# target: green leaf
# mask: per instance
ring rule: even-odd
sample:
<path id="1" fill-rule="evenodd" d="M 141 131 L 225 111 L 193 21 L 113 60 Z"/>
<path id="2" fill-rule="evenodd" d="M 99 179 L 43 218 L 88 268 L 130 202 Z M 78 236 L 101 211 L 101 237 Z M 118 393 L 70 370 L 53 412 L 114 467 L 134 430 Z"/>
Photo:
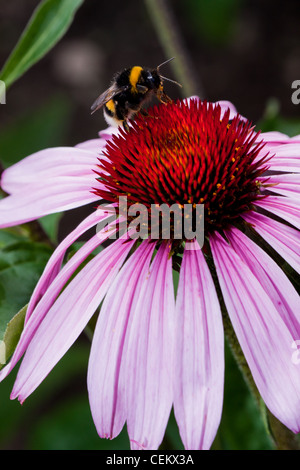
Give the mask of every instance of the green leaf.
<path id="1" fill-rule="evenodd" d="M 22 240 L 23 238 L 21 234 L 18 226 L 14 227 L 11 227 L 3 229 L 1 229 L 0 234 L 0 252 L 7 245 L 13 242 L 17 242 Z"/>
<path id="2" fill-rule="evenodd" d="M 58 233 L 59 223 L 63 215 L 62 213 L 53 213 L 55 214 L 50 214 L 39 219 L 39 222 L 51 241 L 55 244 L 57 243 L 57 239 Z"/>
<path id="3" fill-rule="evenodd" d="M 15 242 L 15 235 L 6 246 L 0 249 L 0 340 L 3 340 L 8 324 L 19 310 L 28 302 L 35 286 L 52 252 L 51 248 L 41 243 L 34 243 L 22 240 Z M 3 233 L 0 231 L 0 246 Z M 6 231 L 5 236 L 7 242 L 8 233 Z"/>
<path id="4" fill-rule="evenodd" d="M 1 341 L 1 346 L 4 353 L 2 358 L 0 354 L 0 368 L 1 364 L 5 364 L 9 358 L 13 353 L 16 347 L 22 332 L 24 324 L 24 321 L 27 309 L 27 304 L 11 319 L 7 325 L 6 330 L 4 334 L 3 341 Z"/>
<path id="5" fill-rule="evenodd" d="M 0 74 L 0 79 L 6 84 L 6 89 L 47 53 L 61 38 L 65 33 L 72 22 L 75 13 L 84 0 L 44 0 L 35 10 L 17 44 L 5 64 Z"/>

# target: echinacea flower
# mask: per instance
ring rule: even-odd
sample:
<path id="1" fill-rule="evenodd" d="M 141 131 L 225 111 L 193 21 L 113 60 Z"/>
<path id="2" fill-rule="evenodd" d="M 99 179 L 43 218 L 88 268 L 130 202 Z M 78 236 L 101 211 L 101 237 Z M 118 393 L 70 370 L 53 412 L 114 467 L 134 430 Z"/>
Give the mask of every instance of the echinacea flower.
<path id="1" fill-rule="evenodd" d="M 0 372 L 0 378 L 4 379 L 24 354 L 11 396 L 23 402 L 37 387 L 74 342 L 102 302 L 93 338 L 88 369 L 88 387 L 91 410 L 100 437 L 112 438 L 119 434 L 126 422 L 132 449 L 156 449 L 161 444 L 172 405 L 185 449 L 209 449 L 219 426 L 222 411 L 224 372 L 224 338 L 221 309 L 212 270 L 216 273 L 219 286 L 231 322 L 262 398 L 271 412 L 295 433 L 300 431 L 300 368 L 292 361 L 293 345 L 300 336 L 300 306 L 298 294 L 282 269 L 259 244 L 260 238 L 299 273 L 299 207 L 300 137 L 290 138 L 278 132 L 259 133 L 226 102 L 211 104 L 194 99 L 152 108 L 149 118 L 136 118 L 128 132 L 122 131 L 101 133 L 99 138 L 73 148 L 47 149 L 25 159 L 5 171 L 2 176 L 2 188 L 10 195 L 0 202 L 1 227 L 19 224 L 50 213 L 104 200 L 121 220 L 119 199 L 126 196 L 129 207 L 144 206 L 150 219 L 154 208 L 162 204 L 183 206 L 190 204 L 194 215 L 198 205 L 204 205 L 204 242 L 201 248 L 197 239 L 175 238 L 173 225 L 169 239 L 153 237 L 149 225 L 146 238 L 138 239 L 127 234 L 114 240 L 90 261 L 70 280 L 75 271 L 93 250 L 119 230 L 120 226 L 102 206 L 83 221 L 55 250 L 38 283 L 28 306 L 23 333 L 11 360 Z M 63 265 L 65 252 L 79 236 L 101 222 L 108 223 L 86 243 Z M 172 267 L 181 270 L 175 299 Z M 136 214 L 130 217 L 130 222 L 137 221 Z"/>

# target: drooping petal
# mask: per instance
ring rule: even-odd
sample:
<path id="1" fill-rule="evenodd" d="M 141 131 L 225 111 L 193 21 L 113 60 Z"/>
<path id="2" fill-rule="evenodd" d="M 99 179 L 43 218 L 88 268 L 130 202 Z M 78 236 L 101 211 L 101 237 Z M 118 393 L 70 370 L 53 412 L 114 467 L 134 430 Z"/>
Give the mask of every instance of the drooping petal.
<path id="1" fill-rule="evenodd" d="M 40 184 L 39 186 L 31 187 L 26 186 L 22 192 L 17 192 L 5 198 L 0 201 L 0 228 L 8 227 L 25 223 L 52 213 L 64 211 L 85 205 L 98 200 L 100 198 L 91 192 L 91 182 L 90 178 L 85 180 L 82 178 L 78 180 L 76 177 L 64 177 L 59 183 L 57 179 L 55 184 L 49 183 L 46 185 Z"/>
<path id="2" fill-rule="evenodd" d="M 273 192 L 278 193 L 284 196 L 288 196 L 292 198 L 296 198 L 299 197 L 300 177 L 300 173 L 295 173 L 290 174 L 286 173 L 287 174 L 280 174 L 272 175 L 268 176 L 268 185 L 271 184 L 274 186 L 266 188 Z M 257 179 L 260 180 L 260 178 Z"/>
<path id="3" fill-rule="evenodd" d="M 32 308 L 30 315 L 26 317 L 24 328 L 19 341 L 10 361 L 0 372 L 0 382 L 4 379 L 16 365 L 26 350 L 38 327 L 53 304 L 62 289 L 75 271 L 93 250 L 99 246 L 104 241 L 108 238 L 111 232 L 106 233 L 105 229 L 99 232 L 82 246 L 66 264 L 52 281 L 46 290 L 45 286 L 49 279 L 46 274 L 41 279 L 41 284 L 38 284 L 40 291 L 36 288 L 33 295 L 35 301 L 28 303 Z M 46 291 L 41 296 L 41 289 Z M 60 251 L 59 246 L 56 251 Z M 47 274 L 47 269 L 43 272 Z M 53 257 L 55 258 L 55 251 Z"/>
<path id="4" fill-rule="evenodd" d="M 290 198 L 277 196 L 273 196 L 269 195 L 267 198 L 258 200 L 254 202 L 254 204 L 273 213 L 278 216 L 300 229 L 300 203 L 299 199 Z"/>
<path id="5" fill-rule="evenodd" d="M 270 131 L 268 132 L 264 132 L 260 134 L 260 137 L 262 137 L 264 141 L 268 142 L 270 144 L 288 144 L 291 142 L 296 143 L 300 143 L 300 136 L 289 137 L 289 136 L 283 133 L 276 131 Z"/>
<path id="6" fill-rule="evenodd" d="M 287 158 L 289 159 L 283 158 L 276 158 L 274 157 L 269 160 L 268 165 L 269 163 L 269 169 L 273 171 L 287 172 L 298 173 L 300 172 L 300 163 L 299 158 Z"/>
<path id="7" fill-rule="evenodd" d="M 30 342 L 18 373 L 11 397 L 18 398 L 22 402 L 34 391 L 77 338 L 101 302 L 132 246 L 134 239 L 124 243 L 124 239 L 119 239 L 97 255 L 78 273 L 61 294 L 47 313 Z"/>
<path id="8" fill-rule="evenodd" d="M 124 385 L 120 380 L 120 372 L 123 355 L 124 342 L 131 310 L 133 298 L 140 289 L 147 276 L 151 258 L 155 245 L 145 241 L 140 246 L 131 256 L 120 271 L 108 291 L 103 303 L 94 333 L 89 362 L 87 379 L 91 411 L 96 428 L 101 438 L 113 438 L 118 435 L 124 425 L 126 417 L 126 407 L 124 401 Z M 135 372 L 129 370 L 130 374 Z"/>
<path id="9" fill-rule="evenodd" d="M 224 336 L 219 302 L 211 275 L 201 250 L 184 251 L 180 273 L 180 277 L 176 302 L 176 322 L 174 378 L 174 409 L 182 440 L 186 449 L 209 449 L 212 443 L 219 425 L 222 413 L 224 377 Z"/>
<path id="10" fill-rule="evenodd" d="M 265 291 L 266 292 L 294 338 L 300 337 L 300 298 L 294 287 L 282 270 L 272 259 L 269 255 L 251 240 L 247 236 L 237 229 L 233 228 L 224 232 L 232 247 L 239 256 L 247 265 L 258 280 Z"/>
<path id="11" fill-rule="evenodd" d="M 295 173 L 300 173 L 300 163 L 299 158 L 287 158 L 281 157 L 276 158 L 274 157 L 269 160 L 269 164 L 270 170 L 275 171 L 279 171 Z"/>
<path id="12" fill-rule="evenodd" d="M 94 179 L 95 175 L 93 171 L 96 167 L 97 163 L 97 158 L 94 152 L 88 151 L 83 149 L 68 147 L 59 147 L 57 148 L 51 148 L 39 151 L 25 158 L 19 162 L 13 165 L 4 171 L 1 177 L 1 186 L 4 191 L 10 194 L 17 192 L 22 192 L 27 185 L 32 188 L 38 185 L 51 183 L 55 184 L 56 180 L 63 177 L 74 176 L 80 180 L 81 177 L 86 178 L 88 175 Z"/>
<path id="13" fill-rule="evenodd" d="M 123 383 L 125 383 L 125 391 L 127 411 L 127 427 L 132 449 L 157 449 L 163 438 L 171 410 L 173 397 L 172 381 L 173 363 L 173 332 L 175 305 L 172 272 L 172 262 L 167 244 L 163 244 L 159 249 L 150 267 L 149 273 L 134 299 L 128 332 L 125 339 L 123 355 L 124 360 L 122 367 Z"/>
<path id="14" fill-rule="evenodd" d="M 261 158 L 267 151 L 272 158 L 268 162 L 269 168 L 274 171 L 293 172 L 300 172 L 300 161 L 299 157 L 300 149 L 300 139 L 298 144 L 294 142 L 296 141 L 291 139 L 289 142 L 283 145 L 276 145 L 267 142 L 263 148 L 258 154 L 257 159 Z M 259 136 L 262 137 L 263 133 Z"/>
<path id="15" fill-rule="evenodd" d="M 299 231 L 287 225 L 283 224 L 257 212 L 241 214 L 245 221 L 252 225 L 256 232 L 258 232 L 299 274 L 300 272 L 300 261 L 299 244 L 300 238 Z"/>
<path id="16" fill-rule="evenodd" d="M 98 157 L 101 152 L 105 146 L 107 142 L 107 140 L 103 138 L 94 138 L 96 139 L 91 139 L 87 141 L 79 143 L 80 144 L 75 145 L 75 148 L 78 148 L 88 150 L 95 153 Z"/>
<path id="17" fill-rule="evenodd" d="M 60 147 L 43 150 L 32 155 L 17 163 L 4 171 L 1 177 L 1 188 L 11 195 L 0 201 L 0 228 L 24 223 L 51 213 L 67 210 L 82 206 L 100 199 L 92 191 L 94 185 L 101 186 L 100 182 L 96 180 L 97 156 L 95 152 L 79 148 Z"/>
<path id="18" fill-rule="evenodd" d="M 31 313 L 30 317 L 27 317 L 20 339 L 12 356 L 9 363 L 0 371 L 0 381 L 2 381 L 12 370 L 23 355 L 27 348 L 38 327 L 61 290 L 74 271 L 88 255 L 94 249 L 99 245 L 99 241 L 96 236 L 94 237 L 86 243 L 72 258 L 67 265 L 62 269 L 46 291 L 35 309 Z"/>
<path id="19" fill-rule="evenodd" d="M 292 359 L 294 338 L 269 297 L 258 280 L 243 260 L 238 256 L 230 245 L 217 233 L 210 237 L 212 252 L 221 289 L 230 319 L 258 389 L 266 405 L 273 414 L 290 429 L 294 432 L 300 432 L 300 378 L 299 369 Z"/>
<path id="20" fill-rule="evenodd" d="M 297 140 L 291 138 L 287 143 L 280 145 L 275 145 L 273 146 L 272 142 L 267 142 L 265 147 L 272 155 L 274 152 L 274 159 L 281 158 L 285 159 L 287 161 L 291 158 L 299 158 L 299 148 L 300 146 Z M 263 137 L 263 134 L 261 134 L 260 137 Z M 271 151 L 273 147 L 274 151 Z M 262 139 L 265 141 L 265 138 Z M 300 140 L 299 137 L 298 140 Z"/>
<path id="21" fill-rule="evenodd" d="M 27 321 L 40 298 L 41 298 L 59 271 L 63 260 L 67 250 L 79 237 L 97 224 L 109 219 L 107 211 L 106 211 L 101 208 L 99 208 L 91 214 L 85 219 L 69 234 L 66 237 L 59 245 L 53 253 L 50 258 L 38 282 L 32 295 L 27 309 L 25 322 Z M 100 235 L 99 236 L 98 245 L 102 242 Z"/>

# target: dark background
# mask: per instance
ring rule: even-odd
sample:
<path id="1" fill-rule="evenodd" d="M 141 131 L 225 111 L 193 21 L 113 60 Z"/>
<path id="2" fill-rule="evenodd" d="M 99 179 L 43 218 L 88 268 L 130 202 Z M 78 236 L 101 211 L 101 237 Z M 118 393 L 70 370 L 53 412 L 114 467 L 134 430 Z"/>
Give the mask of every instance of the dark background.
<path id="1" fill-rule="evenodd" d="M 0 105 L 0 161 L 7 166 L 40 149 L 52 146 L 71 145 L 96 137 L 98 131 L 106 127 L 102 112 L 90 116 L 90 106 L 97 96 L 108 87 L 112 75 L 118 70 L 136 64 L 154 67 L 167 59 L 142 0 L 86 0 L 76 15 L 73 23 L 65 36 L 46 56 L 11 87 L 7 94 L 6 105 Z M 300 106 L 293 105 L 291 99 L 291 83 L 300 78 L 300 28 L 299 1 L 241 0 L 174 0 L 170 1 L 191 65 L 191 72 L 197 77 L 204 92 L 202 97 L 210 101 L 231 100 L 240 112 L 254 122 L 264 122 L 265 128 L 286 130 L 293 134 L 300 133 Z M 34 394 L 22 407 L 16 402 L 9 402 L 9 396 L 15 373 L 1 384 L 0 406 L 0 449 L 128 449 L 126 432 L 112 442 L 99 440 L 90 415 L 86 387 L 86 370 L 90 344 L 86 337 L 82 337 Z M 223 419 L 213 448 L 225 449 L 268 449 L 272 448 L 254 404 L 228 350 L 226 354 L 227 366 Z M 37 4 L 37 0 L 0 0 L 0 69 L 15 45 Z M 71 230 L 91 208 L 87 207 L 66 213 L 60 225 L 59 239 Z M 171 419 L 163 448 L 180 449 L 180 441 L 175 421 Z M 179 88 L 167 83 L 167 92 L 172 98 L 181 97 Z M 177 79 L 168 65 L 164 71 L 165 76 Z"/>
<path id="2" fill-rule="evenodd" d="M 300 108 L 291 103 L 291 83 L 300 77 L 300 28 L 299 1 L 243 0 L 171 0 L 170 4 L 176 17 L 180 32 L 196 74 L 203 87 L 206 99 L 213 101 L 224 99 L 232 101 L 241 113 L 254 121 L 260 119 L 270 98 L 275 97 L 279 102 L 281 115 L 288 117 L 299 117 Z M 66 130 L 56 143 L 70 145 L 92 137 L 105 125 L 101 113 L 91 116 L 89 112 L 90 106 L 99 93 L 106 89 L 114 72 L 127 66 L 138 64 L 154 67 L 167 59 L 157 37 L 143 0 L 115 0 L 109 1 L 87 0 L 79 10 L 68 32 L 47 56 L 25 74 L 8 92 L 7 105 L 1 108 L 1 128 L 60 97 L 64 104 L 73 109 Z M 4 63 L 23 30 L 34 8 L 39 2 L 35 0 L 1 2 L 0 43 L 0 65 Z M 179 89 L 168 83 L 168 90 L 172 97 L 180 96 Z M 163 73 L 173 78 L 169 67 Z"/>

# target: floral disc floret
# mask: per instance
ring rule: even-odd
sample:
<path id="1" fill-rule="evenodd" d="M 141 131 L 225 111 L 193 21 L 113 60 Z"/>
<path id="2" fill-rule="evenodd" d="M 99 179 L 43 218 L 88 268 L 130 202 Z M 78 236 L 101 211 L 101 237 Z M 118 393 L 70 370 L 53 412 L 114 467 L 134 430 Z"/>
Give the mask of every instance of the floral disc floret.
<path id="1" fill-rule="evenodd" d="M 188 102 L 181 101 L 155 107 L 149 111 L 149 116 L 136 118 L 128 132 L 122 130 L 108 142 L 105 151 L 105 159 L 101 159 L 97 173 L 106 190 L 95 188 L 94 192 L 107 201 L 117 203 L 120 196 L 127 196 L 128 205 L 139 203 L 147 207 L 150 216 L 154 205 L 166 204 L 170 206 L 177 203 L 180 208 L 189 203 L 194 208 L 199 204 L 204 204 L 205 231 L 209 232 L 222 230 L 235 223 L 241 214 L 252 209 L 253 202 L 263 197 L 260 192 L 260 187 L 265 181 L 260 178 L 267 169 L 267 157 L 257 158 L 262 149 L 263 144 L 257 141 L 258 136 L 250 122 L 243 119 L 238 115 L 231 120 L 229 110 L 222 115 L 220 106 L 192 99 Z"/>

